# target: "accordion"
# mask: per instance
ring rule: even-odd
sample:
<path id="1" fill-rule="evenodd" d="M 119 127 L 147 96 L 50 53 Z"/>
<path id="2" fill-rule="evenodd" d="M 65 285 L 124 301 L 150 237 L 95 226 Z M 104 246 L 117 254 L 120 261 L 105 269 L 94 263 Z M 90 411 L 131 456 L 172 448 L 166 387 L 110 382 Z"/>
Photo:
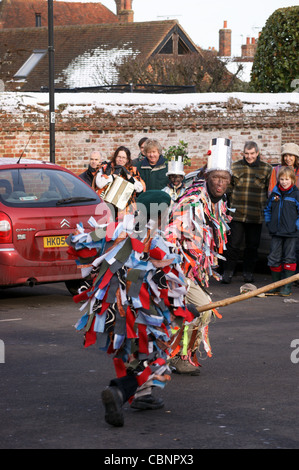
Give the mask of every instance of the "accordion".
<path id="1" fill-rule="evenodd" d="M 101 195 L 105 202 L 111 203 L 115 206 L 120 210 L 126 209 L 125 208 L 132 195 L 134 191 L 134 185 L 131 183 L 118 176 L 115 176 L 113 182 L 109 184 L 103 195 Z"/>

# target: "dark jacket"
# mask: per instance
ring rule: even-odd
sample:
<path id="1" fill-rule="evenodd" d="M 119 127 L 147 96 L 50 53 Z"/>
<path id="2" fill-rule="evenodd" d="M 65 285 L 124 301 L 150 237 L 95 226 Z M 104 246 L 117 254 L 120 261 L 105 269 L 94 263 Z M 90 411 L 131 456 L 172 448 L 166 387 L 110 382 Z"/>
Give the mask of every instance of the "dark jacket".
<path id="1" fill-rule="evenodd" d="M 89 166 L 87 170 L 80 175 L 79 176 L 80 178 L 91 186 L 92 186 L 93 179 L 96 172 L 97 171 L 90 166 Z"/>
<path id="2" fill-rule="evenodd" d="M 259 157 L 253 164 L 249 165 L 244 158 L 232 164 L 232 173 L 233 175 L 231 185 L 228 191 L 230 198 L 230 206 L 237 211 L 233 215 L 233 220 L 241 222 L 261 224 L 264 218 L 263 213 L 267 201 L 269 181 L 272 171 L 272 166 L 265 162 L 261 161 Z"/>
<path id="3" fill-rule="evenodd" d="M 287 191 L 281 191 L 277 185 L 276 185 L 269 197 L 265 211 L 265 219 L 269 232 L 271 235 L 287 237 L 295 237 L 297 232 L 299 229 L 299 190 L 295 185 Z"/>
<path id="4" fill-rule="evenodd" d="M 152 166 L 150 165 L 148 160 L 146 157 L 141 161 L 136 163 L 136 167 L 140 174 L 140 176 L 145 183 L 146 187 L 146 190 L 162 190 L 168 184 L 169 180 L 166 174 L 168 171 L 168 166 L 166 160 L 161 154 L 156 165 Z"/>

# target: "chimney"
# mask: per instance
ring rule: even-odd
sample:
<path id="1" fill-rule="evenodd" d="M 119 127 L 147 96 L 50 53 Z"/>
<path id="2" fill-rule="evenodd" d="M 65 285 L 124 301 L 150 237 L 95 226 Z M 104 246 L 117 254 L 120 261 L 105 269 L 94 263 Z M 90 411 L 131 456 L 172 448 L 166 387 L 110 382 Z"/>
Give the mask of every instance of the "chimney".
<path id="1" fill-rule="evenodd" d="M 231 55 L 231 30 L 227 28 L 227 21 L 224 21 L 224 25 L 222 30 L 221 28 L 219 31 L 219 49 L 218 56 L 230 57 Z"/>
<path id="2" fill-rule="evenodd" d="M 246 39 L 246 44 L 241 46 L 241 56 L 244 58 L 249 58 L 253 59 L 254 56 L 256 52 L 257 46 L 257 42 L 256 38 L 252 38 L 248 37 Z"/>
<path id="3" fill-rule="evenodd" d="M 117 9 L 117 15 L 120 23 L 130 23 L 134 21 L 134 12 L 132 9 L 132 4 L 133 0 L 115 0 L 116 5 Z"/>

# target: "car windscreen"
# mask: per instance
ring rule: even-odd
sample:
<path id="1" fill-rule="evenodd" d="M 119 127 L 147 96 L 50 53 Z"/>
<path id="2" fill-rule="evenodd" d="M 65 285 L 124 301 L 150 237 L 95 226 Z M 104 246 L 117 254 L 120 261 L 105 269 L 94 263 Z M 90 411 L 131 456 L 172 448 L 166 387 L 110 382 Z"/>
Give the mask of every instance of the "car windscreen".
<path id="1" fill-rule="evenodd" d="M 69 206 L 98 204 L 100 200 L 99 196 L 87 185 L 74 175 L 62 170 L 42 168 L 36 168 L 24 167 L 22 168 L 4 169 L 0 171 L 0 201 L 7 206 L 14 207 L 55 207 L 67 205 Z"/>

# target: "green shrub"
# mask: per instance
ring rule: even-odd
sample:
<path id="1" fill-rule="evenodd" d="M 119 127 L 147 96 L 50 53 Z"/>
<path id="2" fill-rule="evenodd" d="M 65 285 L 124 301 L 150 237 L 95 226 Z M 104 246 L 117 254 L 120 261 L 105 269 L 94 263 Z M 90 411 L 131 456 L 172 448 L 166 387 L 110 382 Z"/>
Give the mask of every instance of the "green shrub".
<path id="1" fill-rule="evenodd" d="M 256 92 L 272 92 L 276 93 L 287 92 L 294 92 L 299 79 L 299 62 L 298 58 L 299 44 L 299 30 L 298 26 L 299 20 L 299 5 L 294 7 L 282 8 L 275 11 L 268 19 L 263 29 L 259 38 L 251 75 L 250 90 Z"/>

